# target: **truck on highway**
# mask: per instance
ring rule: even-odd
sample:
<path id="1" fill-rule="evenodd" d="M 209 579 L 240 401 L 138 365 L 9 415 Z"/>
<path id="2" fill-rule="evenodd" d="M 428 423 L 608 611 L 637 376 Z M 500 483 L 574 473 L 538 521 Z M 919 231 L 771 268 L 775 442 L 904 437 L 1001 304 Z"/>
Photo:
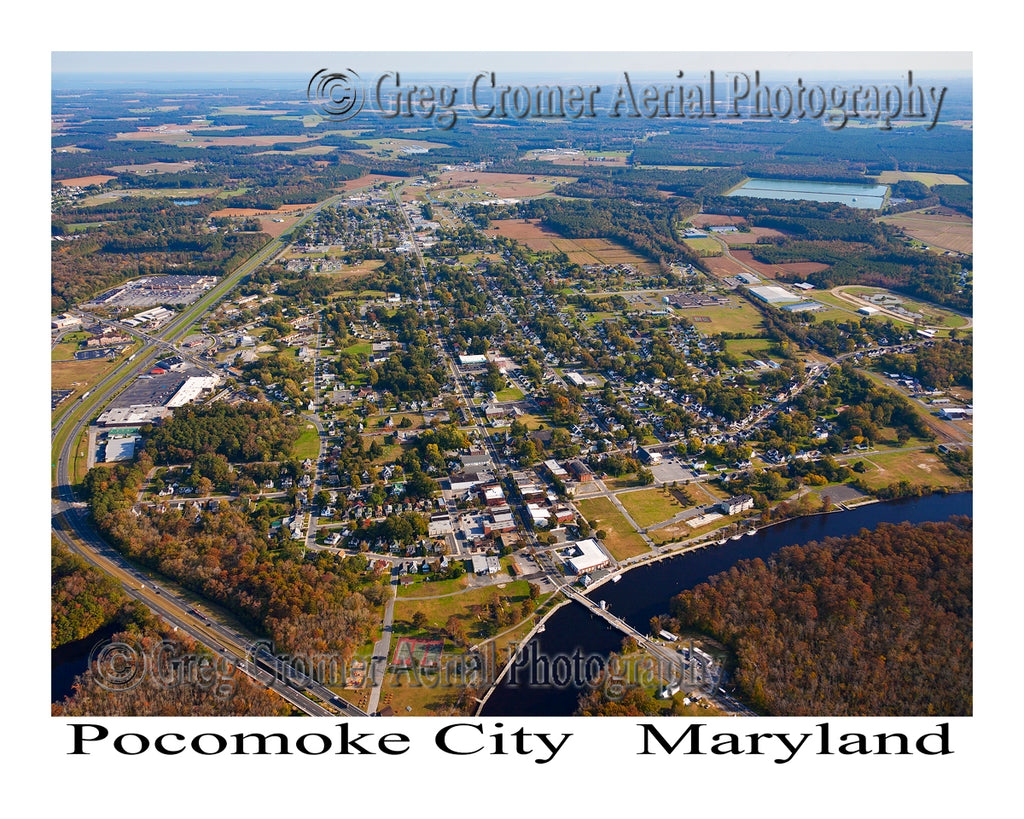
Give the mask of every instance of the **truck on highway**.
<path id="1" fill-rule="evenodd" d="M 80 400 L 84 401 L 84 400 L 88 398 L 91 393 L 91 390 L 84 392 Z"/>

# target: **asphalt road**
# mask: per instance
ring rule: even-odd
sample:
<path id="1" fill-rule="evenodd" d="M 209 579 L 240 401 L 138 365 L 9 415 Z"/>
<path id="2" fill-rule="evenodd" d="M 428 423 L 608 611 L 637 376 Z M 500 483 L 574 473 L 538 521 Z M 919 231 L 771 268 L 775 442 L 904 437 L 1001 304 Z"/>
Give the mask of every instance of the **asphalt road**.
<path id="1" fill-rule="evenodd" d="M 316 716 L 331 716 L 337 713 L 321 706 L 295 690 L 284 679 L 302 677 L 284 663 L 277 663 L 279 673 L 273 676 L 255 666 L 251 661 L 252 641 L 246 636 L 208 618 L 204 622 L 188 612 L 189 605 L 148 578 L 101 539 L 88 523 L 86 508 L 74 496 L 70 472 L 71 457 L 79 436 L 91 417 L 138 374 L 158 358 L 167 355 L 167 343 L 178 340 L 246 276 L 279 252 L 285 245 L 281 238 L 270 242 L 183 313 L 167 325 L 159 336 L 152 336 L 131 361 L 125 361 L 90 390 L 89 401 L 76 401 L 53 423 L 52 434 L 53 443 L 62 432 L 66 434 L 56 458 L 56 507 L 52 522 L 53 533 L 71 549 L 117 580 L 129 596 L 142 602 L 164 620 L 189 634 L 216 654 L 232 661 L 242 672 L 267 685 L 305 713 Z M 339 699 L 335 693 L 312 680 L 303 680 L 305 691 L 331 704 L 344 716 L 366 716 L 365 712 Z M 335 196 L 313 209 L 303 222 L 334 201 Z"/>

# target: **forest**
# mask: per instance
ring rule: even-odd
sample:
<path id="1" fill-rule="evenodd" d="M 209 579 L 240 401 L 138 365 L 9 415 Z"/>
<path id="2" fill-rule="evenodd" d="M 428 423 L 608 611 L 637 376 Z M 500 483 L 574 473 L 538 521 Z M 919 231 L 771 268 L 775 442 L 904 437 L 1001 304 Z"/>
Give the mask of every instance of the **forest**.
<path id="1" fill-rule="evenodd" d="M 786 547 L 769 560 L 749 559 L 672 599 L 672 626 L 710 634 L 728 646 L 736 657 L 733 675 L 745 699 L 757 712 L 771 715 L 894 716 L 969 715 L 972 711 L 972 523 L 968 517 L 955 517 L 944 523 L 882 524 L 873 531 L 863 530 L 857 535 Z"/>
<path id="2" fill-rule="evenodd" d="M 107 625 L 114 624 L 123 627 L 148 625 L 152 615 L 144 605 L 128 598 L 114 579 L 92 567 L 81 557 L 69 551 L 56 537 L 51 537 L 51 649 L 86 637 Z"/>
<path id="3" fill-rule="evenodd" d="M 245 675 L 184 634 L 164 623 L 142 633 L 120 632 L 113 634 L 110 641 L 128 644 L 150 663 L 138 684 L 123 690 L 113 690 L 101 681 L 95 666 L 77 678 L 73 695 L 51 705 L 51 715 L 56 717 L 159 716 L 286 716 L 292 712 L 292 707 L 275 693 Z"/>
<path id="4" fill-rule="evenodd" d="M 302 561 L 302 550 L 293 546 L 284 527 L 272 538 L 270 521 L 262 515 L 260 506 L 251 507 L 247 503 L 223 504 L 217 512 L 200 512 L 196 506 L 172 511 L 150 506 L 133 510 L 133 501 L 152 463 L 144 453 L 136 462 L 111 469 L 94 468 L 82 482 L 94 523 L 103 536 L 126 556 L 156 570 L 210 600 L 220 604 L 274 640 L 275 645 L 286 651 L 337 650 L 347 658 L 370 637 L 388 590 L 366 573 L 365 563 L 339 557 L 314 563 Z"/>
<path id="5" fill-rule="evenodd" d="M 253 402 L 233 406 L 220 402 L 206 405 L 189 405 L 176 409 L 172 417 L 152 427 L 146 435 L 145 450 L 155 464 L 192 463 L 201 454 L 217 454 L 232 462 L 242 462 L 284 460 L 290 456 L 290 448 L 299 434 L 303 425 L 301 421 L 293 416 L 285 417 L 274 404 Z"/>

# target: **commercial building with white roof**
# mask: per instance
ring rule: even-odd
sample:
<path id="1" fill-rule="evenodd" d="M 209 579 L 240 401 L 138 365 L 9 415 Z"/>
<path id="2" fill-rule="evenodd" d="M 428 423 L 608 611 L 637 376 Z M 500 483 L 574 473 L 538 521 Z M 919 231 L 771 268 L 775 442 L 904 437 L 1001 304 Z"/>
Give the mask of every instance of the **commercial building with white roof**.
<path id="1" fill-rule="evenodd" d="M 608 566 L 610 561 L 608 557 L 594 539 L 579 540 L 575 545 L 578 554 L 567 561 L 570 568 L 575 574 L 580 575 Z"/>

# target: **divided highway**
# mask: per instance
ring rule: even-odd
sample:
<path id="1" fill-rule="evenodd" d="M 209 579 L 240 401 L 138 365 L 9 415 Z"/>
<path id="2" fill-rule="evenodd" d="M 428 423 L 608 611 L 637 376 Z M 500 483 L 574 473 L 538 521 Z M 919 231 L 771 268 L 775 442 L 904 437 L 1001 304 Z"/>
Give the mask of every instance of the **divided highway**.
<path id="1" fill-rule="evenodd" d="M 87 507 L 74 496 L 71 472 L 72 454 L 81 433 L 93 416 L 110 402 L 137 374 L 162 357 L 209 311 L 247 276 L 279 254 L 288 244 L 282 237 L 273 239 L 156 334 L 144 335 L 142 348 L 91 388 L 86 399 L 74 402 L 53 423 L 51 435 L 56 476 L 52 529 L 55 535 L 72 550 L 117 580 L 129 596 L 142 602 L 167 622 L 190 635 L 217 655 L 233 663 L 239 670 L 271 688 L 306 714 L 314 716 L 366 716 L 365 712 L 340 699 L 335 693 L 266 653 L 258 651 L 249 638 L 223 625 L 189 612 L 190 605 L 149 579 L 100 538 L 87 521 Z M 305 223 L 324 207 L 331 205 L 341 197 L 332 197 L 313 208 L 295 227 Z M 301 693 L 298 687 L 333 707 L 332 711 Z M 256 665 L 257 656 L 273 673 Z"/>

